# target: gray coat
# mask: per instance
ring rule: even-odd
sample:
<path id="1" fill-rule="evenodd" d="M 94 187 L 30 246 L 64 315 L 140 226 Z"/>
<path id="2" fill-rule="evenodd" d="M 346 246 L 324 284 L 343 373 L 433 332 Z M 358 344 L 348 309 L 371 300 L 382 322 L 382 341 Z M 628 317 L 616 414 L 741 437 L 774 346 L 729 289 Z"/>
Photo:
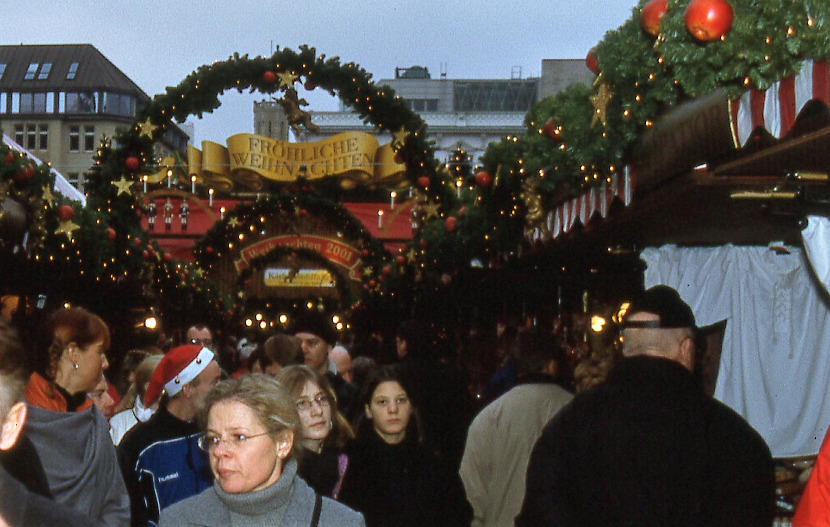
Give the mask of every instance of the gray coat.
<path id="1" fill-rule="evenodd" d="M 160 517 L 159 527 L 226 527 L 231 525 L 231 517 L 228 509 L 218 496 L 215 488 L 210 488 L 192 497 L 177 503 L 163 510 Z M 293 487 L 287 509 L 281 523 L 281 527 L 308 527 L 311 522 L 315 499 L 315 493 L 300 477 L 294 477 L 292 485 Z M 318 527 L 365 527 L 363 516 L 342 504 L 323 496 Z"/>

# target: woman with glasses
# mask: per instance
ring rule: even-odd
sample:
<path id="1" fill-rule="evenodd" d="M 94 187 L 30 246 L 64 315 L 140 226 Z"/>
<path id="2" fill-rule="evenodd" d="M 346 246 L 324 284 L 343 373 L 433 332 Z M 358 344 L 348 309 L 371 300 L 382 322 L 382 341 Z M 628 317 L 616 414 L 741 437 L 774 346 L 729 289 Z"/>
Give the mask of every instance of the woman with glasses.
<path id="1" fill-rule="evenodd" d="M 285 367 L 278 373 L 276 379 L 286 388 L 296 401 L 300 422 L 298 441 L 301 448 L 298 473 L 309 485 L 319 493 L 336 499 L 348 464 L 348 457 L 344 452 L 347 442 L 354 438 L 351 428 L 346 420 L 337 410 L 337 400 L 334 392 L 325 376 L 305 365 Z"/>
<path id="2" fill-rule="evenodd" d="M 364 514 L 368 527 L 469 526 L 472 518 L 472 511 L 466 499 L 460 479 L 447 462 L 439 458 L 424 442 L 418 412 L 411 398 L 408 383 L 402 374 L 399 366 L 385 366 L 370 373 L 361 389 L 357 402 L 362 412 L 356 426 L 357 437 L 349 452 L 349 464 L 339 497 L 340 501 Z"/>
<path id="3" fill-rule="evenodd" d="M 199 416 L 206 432 L 199 440 L 199 447 L 208 453 L 210 467 L 215 479 L 213 487 L 164 509 L 161 514 L 159 525 L 163 527 L 192 526 L 263 525 L 306 526 L 365 526 L 362 516 L 337 502 L 322 497 L 297 476 L 297 463 L 294 459 L 294 443 L 301 427 L 295 401 L 276 380 L 263 374 L 252 374 L 220 382 L 206 395 Z"/>

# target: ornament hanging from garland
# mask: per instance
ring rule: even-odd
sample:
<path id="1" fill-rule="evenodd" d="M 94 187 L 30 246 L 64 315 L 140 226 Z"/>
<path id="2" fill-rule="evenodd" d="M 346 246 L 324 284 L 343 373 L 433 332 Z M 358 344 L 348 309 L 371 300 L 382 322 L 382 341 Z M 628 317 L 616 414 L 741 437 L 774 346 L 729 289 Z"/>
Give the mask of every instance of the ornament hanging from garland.
<path id="1" fill-rule="evenodd" d="M 684 21 L 687 29 L 693 37 L 700 41 L 706 42 L 715 41 L 725 37 L 732 27 L 734 13 L 731 4 L 726 0 L 692 0 L 687 7 L 684 16 Z"/>
<path id="2" fill-rule="evenodd" d="M 598 75 L 600 72 L 595 52 L 595 48 L 592 48 L 587 54 L 585 60 L 586 66 L 594 75 Z"/>
<path id="3" fill-rule="evenodd" d="M 475 174 L 475 181 L 478 186 L 484 189 L 490 188 L 492 184 L 493 180 L 492 175 L 488 172 L 482 171 Z"/>
<path id="4" fill-rule="evenodd" d="M 642 9 L 640 21 L 642 29 L 651 36 L 657 36 L 660 32 L 660 23 L 667 11 L 667 0 L 649 0 Z"/>

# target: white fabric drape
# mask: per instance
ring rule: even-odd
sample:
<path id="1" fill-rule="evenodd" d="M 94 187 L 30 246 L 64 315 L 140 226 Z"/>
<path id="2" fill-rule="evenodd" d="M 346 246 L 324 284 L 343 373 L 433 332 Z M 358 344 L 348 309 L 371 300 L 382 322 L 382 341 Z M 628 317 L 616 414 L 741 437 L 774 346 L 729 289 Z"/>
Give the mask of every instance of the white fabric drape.
<path id="1" fill-rule="evenodd" d="M 808 224 L 802 231 L 802 238 L 806 254 L 809 260 L 818 280 L 826 291 L 830 291 L 830 221 L 827 217 L 815 216 L 808 216 Z"/>
<path id="2" fill-rule="evenodd" d="M 775 458 L 816 454 L 830 422 L 830 309 L 825 290 L 816 282 L 802 249 L 790 248 L 790 254 L 779 254 L 764 247 L 740 247 L 728 246 L 681 248 L 674 246 L 644 249 L 642 259 L 646 262 L 645 287 L 663 283 L 675 288 L 694 311 L 698 325 L 703 326 L 727 319 L 715 396 L 741 414 L 766 440 Z"/>

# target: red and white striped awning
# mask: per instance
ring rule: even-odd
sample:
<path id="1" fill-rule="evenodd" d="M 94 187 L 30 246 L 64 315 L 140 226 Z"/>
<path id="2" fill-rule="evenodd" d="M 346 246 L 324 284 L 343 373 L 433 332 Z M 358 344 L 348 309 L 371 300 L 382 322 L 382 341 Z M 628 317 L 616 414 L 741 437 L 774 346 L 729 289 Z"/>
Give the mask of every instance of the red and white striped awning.
<path id="1" fill-rule="evenodd" d="M 785 78 L 775 83 L 766 90 L 751 89 L 747 91 L 738 99 L 730 101 L 730 109 L 734 137 L 738 145 L 744 146 L 756 127 L 763 127 L 772 135 L 779 139 L 787 134 L 792 127 L 798 114 L 808 101 L 817 99 L 830 107 L 830 69 L 827 61 L 817 62 L 809 60 L 804 62 L 801 70 L 797 75 Z"/>

